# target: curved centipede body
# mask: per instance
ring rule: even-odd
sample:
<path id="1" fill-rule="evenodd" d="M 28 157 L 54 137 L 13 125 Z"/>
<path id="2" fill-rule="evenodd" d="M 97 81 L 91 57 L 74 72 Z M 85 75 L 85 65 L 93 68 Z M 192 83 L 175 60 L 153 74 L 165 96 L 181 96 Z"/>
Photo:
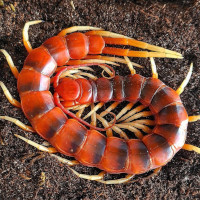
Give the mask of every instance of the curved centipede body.
<path id="1" fill-rule="evenodd" d="M 169 162 L 173 157 L 184 145 L 187 131 L 188 117 L 187 113 L 176 91 L 167 86 L 157 78 L 146 78 L 138 74 L 131 75 L 123 77 L 118 75 L 111 79 L 101 78 L 96 80 L 76 79 L 64 78 L 55 89 L 55 92 L 63 98 L 65 107 L 84 103 L 118 101 L 118 102 L 127 101 L 134 103 L 139 102 L 150 109 L 155 119 L 155 126 L 151 134 L 147 135 L 140 139 L 130 139 L 126 140 L 115 137 L 106 137 L 96 130 L 89 130 L 83 125 L 75 119 L 69 119 L 65 114 L 62 109 L 55 104 L 52 94 L 49 90 L 50 86 L 50 78 L 54 73 L 58 66 L 62 66 L 67 63 L 73 62 L 72 59 L 76 59 L 75 64 L 79 63 L 81 59 L 90 58 L 87 54 L 99 54 L 103 53 L 124 56 L 149 57 L 169 57 L 182 58 L 178 53 L 167 50 L 159 52 L 145 52 L 145 53 L 109 47 L 105 47 L 105 44 L 135 45 L 140 48 L 142 43 L 128 38 L 112 38 L 103 36 L 97 31 L 92 31 L 85 34 L 81 33 L 72 33 L 64 37 L 62 31 L 59 36 L 55 36 L 47 40 L 39 47 L 30 51 L 24 63 L 23 68 L 18 77 L 17 86 L 21 100 L 21 108 L 34 129 L 39 135 L 49 142 L 60 152 L 66 155 L 75 157 L 78 161 L 84 165 L 97 167 L 109 173 L 116 173 L 139 174 L 144 173 L 152 169 L 158 168 Z M 154 46 L 150 45 L 150 50 L 157 50 Z"/>

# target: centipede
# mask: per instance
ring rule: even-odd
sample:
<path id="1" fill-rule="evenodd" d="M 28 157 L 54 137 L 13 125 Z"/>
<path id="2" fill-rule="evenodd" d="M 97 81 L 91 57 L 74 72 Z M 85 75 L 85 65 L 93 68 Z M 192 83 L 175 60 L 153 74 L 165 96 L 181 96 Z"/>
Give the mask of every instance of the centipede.
<path id="1" fill-rule="evenodd" d="M 200 148 L 189 144 L 185 144 L 188 122 L 194 122 L 200 119 L 200 115 L 189 116 L 181 100 L 180 96 L 190 79 L 192 72 L 193 64 L 191 64 L 189 72 L 180 86 L 176 91 L 164 84 L 158 77 L 154 57 L 183 59 L 182 55 L 177 52 L 136 40 L 126 36 L 114 33 L 98 28 L 87 26 L 81 26 L 71 27 L 63 30 L 56 36 L 49 38 L 39 48 L 32 49 L 28 34 L 29 26 L 43 22 L 41 20 L 26 22 L 23 31 L 23 41 L 28 54 L 20 74 L 7 51 L 3 49 L 0 50 L 4 55 L 13 74 L 17 80 L 17 86 L 21 102 L 14 99 L 4 84 L 0 82 L 1 87 L 5 95 L 11 104 L 22 109 L 24 114 L 32 126 L 26 125 L 16 119 L 6 116 L 0 116 L 0 119 L 11 121 L 26 131 L 35 132 L 50 143 L 53 147 L 45 147 L 16 134 L 15 136 L 40 150 L 48 153 L 69 166 L 71 171 L 79 177 L 100 182 L 106 184 L 120 184 L 132 180 L 135 175 L 146 173 L 153 169 L 155 174 L 173 158 L 176 153 L 181 149 L 200 153 Z M 130 61 L 128 57 L 139 57 L 150 58 L 153 77 L 146 78 L 136 73 L 134 66 L 141 66 Z M 91 175 L 81 174 L 70 167 L 79 164 L 91 167 L 96 167 L 103 171 L 97 175 Z M 98 65 L 111 76 L 98 78 L 87 72 L 83 73 L 80 69 L 91 70 L 90 66 Z M 116 63 L 124 63 L 128 65 L 131 74 L 126 76 L 115 75 L 114 71 L 110 65 L 120 65 Z M 117 115 L 113 114 L 114 118 L 110 123 L 103 117 L 125 101 L 130 102 Z M 111 180 L 104 180 L 105 173 L 116 174 L 124 173 L 128 175 L 124 178 Z M 145 49 L 148 51 L 138 51 L 115 47 L 111 45 L 121 45 Z M 95 112 L 107 102 L 113 102 L 109 107 L 99 115 Z M 127 129 L 134 132 L 137 138 L 131 140 L 122 129 Z M 92 105 L 91 110 L 85 118 L 80 117 L 83 111 L 88 105 Z M 74 158 L 77 160 L 70 160 L 57 156 L 57 152 Z M 154 116 L 154 120 L 146 119 L 137 120 L 140 116 L 145 117 L 150 115 Z M 146 108 L 150 109 L 136 117 L 132 114 L 137 113 Z M 103 128 L 97 127 L 96 118 L 102 122 Z M 116 131 L 121 137 L 112 136 L 112 130 Z M 138 101 L 141 105 L 129 111 Z M 84 121 L 90 115 L 92 119 L 91 123 Z M 50 92 L 50 84 L 53 84 L 54 94 Z M 141 129 L 149 134 L 144 135 L 137 128 Z M 69 109 L 80 110 L 75 114 Z M 153 125 L 153 130 L 147 127 Z M 106 135 L 100 132 L 106 131 Z M 105 55 L 114 55 L 114 57 Z M 83 77 L 87 75 L 88 79 Z"/>

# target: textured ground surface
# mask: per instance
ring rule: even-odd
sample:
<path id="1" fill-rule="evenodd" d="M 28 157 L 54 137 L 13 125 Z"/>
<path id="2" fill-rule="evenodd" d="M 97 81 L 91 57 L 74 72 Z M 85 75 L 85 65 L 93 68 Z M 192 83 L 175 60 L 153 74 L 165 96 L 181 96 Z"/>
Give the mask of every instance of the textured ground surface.
<path id="1" fill-rule="evenodd" d="M 200 23 L 200 1 L 166 1 L 157 1 L 133 0 L 125 1 L 103 0 L 99 1 L 95 0 L 73 0 L 75 11 L 71 6 L 70 1 L 64 0 L 57 1 L 52 0 L 30 1 L 12 1 L 4 0 L 4 6 L 0 8 L 0 48 L 5 48 L 11 55 L 20 71 L 27 53 L 22 43 L 22 29 L 26 21 L 38 19 L 44 19 L 45 23 L 31 27 L 30 34 L 30 39 L 33 47 L 37 47 L 46 39 L 56 34 L 63 28 L 78 25 L 88 25 L 101 27 L 107 30 L 119 33 L 160 46 L 180 52 L 184 55 L 184 60 L 164 59 L 156 59 L 156 63 L 158 67 L 159 78 L 168 85 L 175 89 L 179 86 L 186 74 L 190 63 L 194 61 L 194 71 L 190 82 L 181 97 L 189 115 L 196 114 L 200 114 Z M 183 150 L 177 153 L 173 160 L 163 168 L 159 175 L 147 180 L 141 179 L 131 184 L 115 185 L 103 185 L 98 183 L 77 178 L 72 174 L 66 166 L 62 165 L 47 154 L 42 158 L 33 162 L 39 152 L 34 148 L 15 138 L 13 134 L 17 133 L 41 144 L 44 142 L 37 134 L 29 134 L 9 122 L 4 121 L 0 121 L 0 199 L 52 199 L 56 200 L 61 199 L 200 199 L 200 156 L 192 152 L 187 152 Z M 16 81 L 11 73 L 3 56 L 0 56 L 0 80 L 4 82 L 15 98 L 19 99 L 16 87 Z M 14 117 L 28 124 L 27 120 L 24 116 L 21 110 L 11 106 L 0 89 L 0 115 L 6 115 Z M 199 146 L 200 122 L 189 124 L 187 142 Z M 151 73 L 148 59 L 136 59 L 132 59 L 146 67 L 143 69 L 137 69 L 137 73 L 149 77 Z M 95 174 L 99 172 L 96 168 L 87 168 L 83 166 L 78 166 L 74 168 L 80 172 L 91 174 Z M 46 180 L 42 186 L 41 182 L 41 172 L 45 173 Z M 33 158 L 23 158 L 33 154 Z M 16 10 L 11 9 L 12 3 Z M 123 75 L 122 70 L 119 70 L 119 74 Z"/>

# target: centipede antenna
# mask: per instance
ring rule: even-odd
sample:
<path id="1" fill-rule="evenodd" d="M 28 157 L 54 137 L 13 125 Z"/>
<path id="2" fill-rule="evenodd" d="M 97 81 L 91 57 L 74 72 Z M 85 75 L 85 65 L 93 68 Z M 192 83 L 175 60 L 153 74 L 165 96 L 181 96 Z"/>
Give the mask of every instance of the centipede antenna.
<path id="1" fill-rule="evenodd" d="M 0 119 L 3 119 L 11 122 L 15 124 L 21 128 L 22 129 L 29 132 L 35 132 L 35 130 L 31 127 L 27 125 L 26 125 L 17 119 L 6 116 L 0 116 Z"/>
<path id="2" fill-rule="evenodd" d="M 127 62 L 127 64 L 132 75 L 136 74 L 136 73 L 135 69 L 134 69 L 132 64 L 130 60 L 127 56 L 124 56 L 124 58 Z"/>
<path id="3" fill-rule="evenodd" d="M 200 154 L 200 148 L 190 144 L 183 144 L 185 145 L 181 148 L 188 151 L 193 151 L 199 154 Z"/>
<path id="4" fill-rule="evenodd" d="M 20 102 L 19 102 L 15 99 L 14 99 L 7 88 L 4 84 L 4 83 L 0 81 L 0 85 L 6 97 L 11 104 L 16 107 L 21 108 L 21 106 Z"/>
<path id="5" fill-rule="evenodd" d="M 152 74 L 153 79 L 154 78 L 158 78 L 158 75 L 156 65 L 153 57 L 150 57 L 151 64 Z"/>
<path id="6" fill-rule="evenodd" d="M 6 50 L 2 49 L 0 49 L 0 53 L 1 51 L 5 57 L 10 68 L 13 74 L 16 79 L 18 78 L 19 72 L 15 65 L 14 65 L 13 61 L 11 57 Z"/>
<path id="7" fill-rule="evenodd" d="M 59 36 L 65 36 L 67 34 L 78 31 L 82 31 L 95 30 L 102 30 L 104 29 L 100 28 L 89 26 L 72 26 L 74 27 L 70 27 L 62 30 L 58 35 Z"/>
<path id="8" fill-rule="evenodd" d="M 188 83 L 191 77 L 193 68 L 193 63 L 191 63 L 190 68 L 187 75 L 182 83 L 176 91 L 179 96 L 184 90 L 184 89 Z"/>
<path id="9" fill-rule="evenodd" d="M 27 143 L 32 146 L 33 146 L 39 150 L 50 153 L 56 153 L 57 151 L 55 148 L 51 147 L 46 147 L 30 140 L 17 134 L 14 134 L 14 135 Z"/>
<path id="10" fill-rule="evenodd" d="M 200 115 L 196 115 L 198 116 L 189 116 L 188 119 L 189 117 L 189 122 L 195 122 L 199 120 L 200 120 Z"/>

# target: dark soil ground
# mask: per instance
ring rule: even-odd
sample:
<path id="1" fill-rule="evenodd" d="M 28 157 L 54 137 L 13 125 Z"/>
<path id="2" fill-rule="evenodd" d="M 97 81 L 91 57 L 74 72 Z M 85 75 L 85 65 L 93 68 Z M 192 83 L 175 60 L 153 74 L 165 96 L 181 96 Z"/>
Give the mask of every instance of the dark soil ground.
<path id="1" fill-rule="evenodd" d="M 184 0 L 183 1 L 173 0 L 148 1 L 142 0 L 117 0 L 98 0 L 73 0 L 75 11 L 72 7 L 69 0 L 67 0 L 13 1 L 4 0 L 4 5 L 0 7 L 0 48 L 5 49 L 9 52 L 20 71 L 27 53 L 22 42 L 22 29 L 26 21 L 41 19 L 46 20 L 43 24 L 32 26 L 29 33 L 31 42 L 33 47 L 37 47 L 46 39 L 58 33 L 62 28 L 78 25 L 89 25 L 103 28 L 107 30 L 122 34 L 176 51 L 180 52 L 184 55 L 184 60 L 166 59 L 156 59 L 156 63 L 158 67 L 159 78 L 165 83 L 174 89 L 178 87 L 186 75 L 189 68 L 190 63 L 194 62 L 194 69 L 192 77 L 189 83 L 181 97 L 189 115 L 200 114 L 200 20 L 200 1 Z M 126 184 L 116 185 L 104 185 L 99 183 L 78 178 L 72 174 L 69 169 L 47 154 L 42 158 L 34 162 L 33 158 L 36 158 L 39 153 L 36 149 L 26 144 L 14 136 L 15 133 L 25 136 L 30 139 L 41 144 L 45 141 L 36 134 L 31 134 L 21 130 L 21 129 L 13 124 L 6 121 L 0 121 L 0 200 L 27 199 L 50 199 L 54 200 L 63 199 L 167 199 L 200 199 L 200 156 L 193 152 L 188 152 L 184 150 L 179 151 L 170 163 L 167 164 L 158 175 L 148 179 L 139 179 L 135 182 Z M 19 100 L 15 79 L 9 69 L 6 61 L 3 56 L 0 56 L 0 80 L 4 82 L 9 89 L 12 95 Z M 18 119 L 27 124 L 29 123 L 20 109 L 12 107 L 0 90 L 0 115 L 7 115 Z M 186 142 L 199 146 L 200 142 L 200 122 L 190 123 L 188 129 L 188 136 Z M 137 69 L 137 73 L 148 77 L 151 75 L 149 59 L 140 59 L 134 58 L 132 60 L 144 66 L 144 69 Z M 96 174 L 100 171 L 94 168 L 89 168 L 81 166 L 74 167 L 77 171 L 89 174 Z M 45 182 L 41 183 L 41 173 L 45 174 Z M 124 75 L 124 70 L 119 69 L 118 73 Z M 12 9 L 12 4 L 15 9 Z M 124 176 L 120 175 L 117 178 Z"/>

